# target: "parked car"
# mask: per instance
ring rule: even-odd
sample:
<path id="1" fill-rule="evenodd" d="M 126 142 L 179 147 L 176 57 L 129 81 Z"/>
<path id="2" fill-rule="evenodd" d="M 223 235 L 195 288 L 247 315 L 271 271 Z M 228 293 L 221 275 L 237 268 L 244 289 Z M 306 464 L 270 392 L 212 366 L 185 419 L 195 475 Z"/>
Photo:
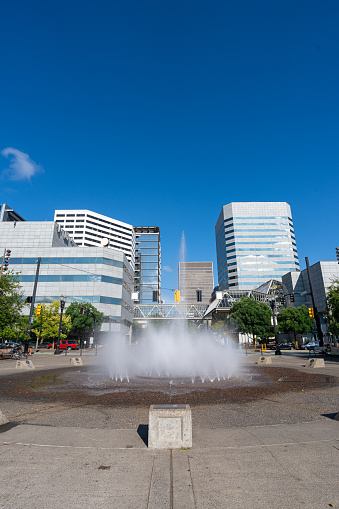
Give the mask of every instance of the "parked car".
<path id="1" fill-rule="evenodd" d="M 52 348 L 52 344 L 51 344 L 48 342 L 42 342 L 38 344 L 38 349 L 43 349 Z"/>
<path id="2" fill-rule="evenodd" d="M 288 349 L 290 350 L 295 349 L 295 345 L 293 343 L 289 342 L 281 342 L 283 343 L 279 343 L 279 345 L 278 345 L 280 349 Z"/>
<path id="3" fill-rule="evenodd" d="M 59 350 L 78 350 L 79 348 L 77 341 L 73 340 L 61 340 L 59 344 L 55 343 L 55 348 L 59 347 Z"/>
<path id="4" fill-rule="evenodd" d="M 306 344 L 301 347 L 303 349 L 312 350 L 316 347 L 319 347 L 319 342 L 310 342 Z"/>

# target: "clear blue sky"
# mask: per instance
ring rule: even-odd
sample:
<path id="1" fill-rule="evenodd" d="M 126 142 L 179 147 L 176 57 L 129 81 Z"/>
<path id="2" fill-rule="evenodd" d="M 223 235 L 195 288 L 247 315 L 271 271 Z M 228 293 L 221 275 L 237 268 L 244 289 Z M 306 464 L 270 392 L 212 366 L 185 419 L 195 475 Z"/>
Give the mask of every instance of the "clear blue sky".
<path id="1" fill-rule="evenodd" d="M 27 220 L 52 220 L 55 208 L 86 208 L 135 225 L 159 225 L 162 238 L 162 265 L 173 272 L 163 271 L 163 287 L 176 288 L 181 235 L 185 231 L 188 261 L 216 261 L 214 227 L 222 206 L 230 201 L 286 201 L 291 205 L 301 266 L 306 255 L 312 264 L 319 260 L 335 260 L 335 248 L 339 243 L 338 232 L 339 4 L 337 0 L 237 0 L 186 0 L 74 1 L 11 0 L 2 4 L 0 22 L 1 65 L 0 150 L 0 202 L 7 202 Z M 171 293 L 164 291 L 163 296 L 169 302 Z"/>

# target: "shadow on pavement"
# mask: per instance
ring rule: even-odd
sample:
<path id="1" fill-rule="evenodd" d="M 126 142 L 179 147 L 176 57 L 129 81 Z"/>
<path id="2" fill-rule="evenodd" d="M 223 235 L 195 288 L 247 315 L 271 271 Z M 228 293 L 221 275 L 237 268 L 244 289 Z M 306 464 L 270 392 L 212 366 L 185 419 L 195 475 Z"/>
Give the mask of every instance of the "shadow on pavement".
<path id="1" fill-rule="evenodd" d="M 148 447 L 148 425 L 144 424 L 140 424 L 138 427 L 137 432 L 147 447 Z"/>

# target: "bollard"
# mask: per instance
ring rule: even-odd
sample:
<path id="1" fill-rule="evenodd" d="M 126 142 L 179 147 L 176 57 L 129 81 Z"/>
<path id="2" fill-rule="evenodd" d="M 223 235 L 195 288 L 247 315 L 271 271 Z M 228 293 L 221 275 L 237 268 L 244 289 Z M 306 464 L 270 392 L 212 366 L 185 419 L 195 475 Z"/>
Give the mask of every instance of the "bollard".
<path id="1" fill-rule="evenodd" d="M 188 448 L 192 447 L 192 419 L 190 406 L 185 404 L 179 404 L 177 405 L 151 405 L 149 412 L 149 425 L 148 448 Z"/>

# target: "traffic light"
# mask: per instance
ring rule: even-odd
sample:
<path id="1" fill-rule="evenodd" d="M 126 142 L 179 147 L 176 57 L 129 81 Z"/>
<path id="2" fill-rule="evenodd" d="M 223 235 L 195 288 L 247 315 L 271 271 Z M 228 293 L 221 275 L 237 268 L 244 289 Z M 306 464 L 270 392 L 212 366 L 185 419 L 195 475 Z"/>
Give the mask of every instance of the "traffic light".
<path id="1" fill-rule="evenodd" d="M 84 314 L 84 308 L 82 307 L 80 307 L 79 312 L 79 314 Z"/>
<path id="2" fill-rule="evenodd" d="M 8 268 L 11 252 L 11 250 L 6 250 L 5 256 L 4 259 L 3 271 L 6 271 Z"/>
<path id="3" fill-rule="evenodd" d="M 41 314 L 42 309 L 42 305 L 40 303 L 38 306 L 37 304 L 36 314 L 37 316 Z"/>
<path id="4" fill-rule="evenodd" d="M 175 302 L 180 303 L 180 291 L 176 290 L 175 293 Z"/>
<path id="5" fill-rule="evenodd" d="M 86 317 L 90 317 L 89 316 L 90 311 L 87 307 L 85 311 Z"/>
<path id="6" fill-rule="evenodd" d="M 314 318 L 314 312 L 313 308 L 308 308 L 309 316 L 312 318 Z"/>
<path id="7" fill-rule="evenodd" d="M 291 293 L 290 296 L 290 302 L 293 303 L 295 302 L 295 298 L 294 293 Z"/>
<path id="8" fill-rule="evenodd" d="M 339 263 L 339 247 L 337 247 L 336 250 L 336 255 L 338 263 Z"/>
<path id="9" fill-rule="evenodd" d="M 202 302 L 202 290 L 198 289 L 196 290 L 197 302 Z"/>
<path id="10" fill-rule="evenodd" d="M 154 290 L 156 291 L 151 292 L 153 293 L 152 300 L 154 302 L 158 302 L 158 291 Z"/>

